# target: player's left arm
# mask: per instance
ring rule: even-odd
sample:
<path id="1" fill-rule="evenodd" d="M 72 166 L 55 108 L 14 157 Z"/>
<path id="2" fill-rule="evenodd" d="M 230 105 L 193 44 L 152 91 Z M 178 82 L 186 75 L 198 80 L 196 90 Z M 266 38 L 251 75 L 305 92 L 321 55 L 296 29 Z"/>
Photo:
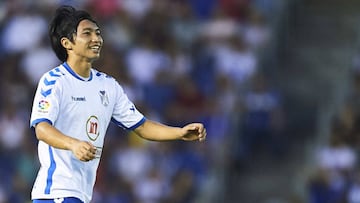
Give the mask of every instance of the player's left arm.
<path id="1" fill-rule="evenodd" d="M 169 126 L 150 120 L 146 120 L 144 123 L 134 130 L 135 133 L 141 137 L 148 140 L 159 141 L 179 140 L 192 141 L 197 140 L 201 141 L 205 140 L 206 136 L 206 128 L 200 123 L 193 123 L 186 125 L 182 127 L 175 127 Z"/>

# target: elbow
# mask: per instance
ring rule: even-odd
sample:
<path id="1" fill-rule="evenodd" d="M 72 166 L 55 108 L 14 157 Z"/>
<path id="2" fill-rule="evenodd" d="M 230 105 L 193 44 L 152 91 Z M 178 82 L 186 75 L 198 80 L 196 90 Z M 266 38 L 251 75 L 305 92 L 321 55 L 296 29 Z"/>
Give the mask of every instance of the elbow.
<path id="1" fill-rule="evenodd" d="M 46 131 L 45 129 L 49 124 L 45 122 L 40 122 L 42 123 L 39 123 L 34 126 L 36 138 L 41 141 L 43 141 L 46 135 L 45 131 Z"/>
<path id="2" fill-rule="evenodd" d="M 39 128 L 37 124 L 34 128 L 36 137 L 38 140 L 43 140 L 43 136 L 40 129 Z"/>

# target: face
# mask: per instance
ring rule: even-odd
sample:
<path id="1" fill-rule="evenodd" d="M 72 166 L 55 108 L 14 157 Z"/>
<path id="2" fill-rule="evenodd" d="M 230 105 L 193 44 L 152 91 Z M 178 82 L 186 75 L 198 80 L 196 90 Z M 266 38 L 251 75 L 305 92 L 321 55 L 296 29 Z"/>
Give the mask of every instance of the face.
<path id="1" fill-rule="evenodd" d="M 89 61 L 91 62 L 99 58 L 102 45 L 103 45 L 103 39 L 102 39 L 99 27 L 94 23 L 92 21 L 86 20 L 82 20 L 79 24 L 77 30 L 77 32 L 74 37 L 74 43 L 72 43 L 72 49 L 68 52 L 70 56 L 71 55 L 75 55 L 75 57 L 79 57 Z"/>

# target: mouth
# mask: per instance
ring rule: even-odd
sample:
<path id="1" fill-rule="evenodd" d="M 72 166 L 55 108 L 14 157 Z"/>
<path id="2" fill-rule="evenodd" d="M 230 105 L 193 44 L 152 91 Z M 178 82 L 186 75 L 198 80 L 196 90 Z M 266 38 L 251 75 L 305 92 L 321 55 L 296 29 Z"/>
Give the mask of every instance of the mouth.
<path id="1" fill-rule="evenodd" d="M 97 53 L 100 52 L 101 48 L 101 45 L 93 45 L 95 46 L 91 46 L 90 48 L 92 51 Z"/>

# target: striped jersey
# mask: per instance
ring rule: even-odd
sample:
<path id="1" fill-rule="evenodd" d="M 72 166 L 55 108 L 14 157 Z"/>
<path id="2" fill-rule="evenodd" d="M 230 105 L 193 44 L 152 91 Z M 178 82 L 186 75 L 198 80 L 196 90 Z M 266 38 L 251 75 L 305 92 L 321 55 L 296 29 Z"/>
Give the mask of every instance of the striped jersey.
<path id="1" fill-rule="evenodd" d="M 84 141 L 88 141 L 97 147 L 97 158 L 88 162 L 82 162 L 75 157 L 70 150 L 63 150 L 55 148 L 42 141 L 38 142 L 38 155 L 41 166 L 32 190 L 32 199 L 49 199 L 65 197 L 76 197 L 85 202 L 90 202 L 96 177 L 96 173 L 104 142 L 104 138 L 110 121 L 114 122 L 119 126 L 128 130 L 133 130 L 145 122 L 145 118 L 128 98 L 121 87 L 115 79 L 105 74 L 94 69 L 91 69 L 90 77 L 85 79 L 76 74 L 66 62 L 44 74 L 40 80 L 34 98 L 30 121 L 30 126 L 32 127 L 41 122 L 48 122 L 64 134 Z"/>

